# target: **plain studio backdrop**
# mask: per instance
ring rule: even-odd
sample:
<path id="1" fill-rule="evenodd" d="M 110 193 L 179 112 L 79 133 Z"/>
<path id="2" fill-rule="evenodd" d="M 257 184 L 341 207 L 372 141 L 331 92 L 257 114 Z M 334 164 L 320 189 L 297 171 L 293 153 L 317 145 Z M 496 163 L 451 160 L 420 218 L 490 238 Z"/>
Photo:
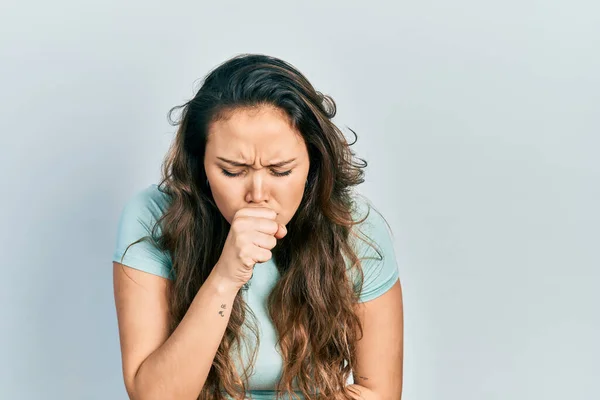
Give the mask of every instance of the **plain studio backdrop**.
<path id="1" fill-rule="evenodd" d="M 351 127 L 359 134 L 354 150 L 369 162 L 361 192 L 371 197 L 392 226 L 405 302 L 404 400 L 599 399 L 600 253 L 600 6 L 594 1 L 348 1 L 293 2 L 103 1 L 3 2 L 0 11 L 0 166 L 3 174 L 0 236 L 3 278 L 0 282 L 0 399 L 125 399 L 112 284 L 112 257 L 119 213 L 129 196 L 159 179 L 160 164 L 176 129 L 166 119 L 167 110 L 191 97 L 210 68 L 238 53 L 255 52 L 277 56 L 297 66 L 319 90 L 334 97 L 339 109 L 334 121 L 352 141 Z"/>

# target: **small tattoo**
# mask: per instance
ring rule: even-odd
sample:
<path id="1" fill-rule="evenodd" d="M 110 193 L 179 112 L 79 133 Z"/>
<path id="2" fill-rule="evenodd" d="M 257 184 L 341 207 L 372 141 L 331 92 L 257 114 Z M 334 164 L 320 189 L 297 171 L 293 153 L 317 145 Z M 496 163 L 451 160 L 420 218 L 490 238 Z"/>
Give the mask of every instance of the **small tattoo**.
<path id="1" fill-rule="evenodd" d="M 224 315 L 223 311 L 219 311 L 219 316 L 220 314 L 223 318 L 224 316 Z"/>
<path id="2" fill-rule="evenodd" d="M 221 307 L 223 309 L 227 308 L 226 307 L 226 304 L 222 304 Z"/>

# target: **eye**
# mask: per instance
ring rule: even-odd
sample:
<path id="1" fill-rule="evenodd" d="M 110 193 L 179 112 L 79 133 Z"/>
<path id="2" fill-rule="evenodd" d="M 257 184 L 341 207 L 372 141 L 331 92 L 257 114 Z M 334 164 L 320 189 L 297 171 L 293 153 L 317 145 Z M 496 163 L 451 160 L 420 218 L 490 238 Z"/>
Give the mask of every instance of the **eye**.
<path id="1" fill-rule="evenodd" d="M 223 169 L 221 169 L 222 173 L 226 176 L 231 177 L 236 177 L 241 175 L 241 171 L 240 173 L 231 173 Z"/>
<path id="2" fill-rule="evenodd" d="M 225 176 L 230 177 L 237 177 L 242 175 L 242 172 L 236 173 L 232 173 L 224 169 L 221 169 L 222 172 Z M 272 171 L 272 173 L 273 175 L 281 177 L 290 175 L 292 171 L 293 170 L 289 170 L 284 172 L 280 172 Z"/>
<path id="3" fill-rule="evenodd" d="M 286 176 L 291 174 L 292 170 L 287 170 L 289 171 L 281 172 L 281 173 L 273 171 L 273 174 L 276 176 Z"/>

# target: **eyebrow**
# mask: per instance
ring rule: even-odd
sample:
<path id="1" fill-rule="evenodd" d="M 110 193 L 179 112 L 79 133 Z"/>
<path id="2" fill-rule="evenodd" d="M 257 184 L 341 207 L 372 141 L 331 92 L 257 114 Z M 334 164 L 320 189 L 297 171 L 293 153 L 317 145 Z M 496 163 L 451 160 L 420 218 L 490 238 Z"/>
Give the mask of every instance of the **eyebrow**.
<path id="1" fill-rule="evenodd" d="M 216 157 L 219 159 L 234 166 L 240 167 L 241 166 L 247 166 L 252 167 L 252 165 L 232 160 L 227 159 L 222 157 Z M 296 160 L 296 158 L 292 158 L 294 159 L 291 159 L 275 163 L 267 165 L 265 166 L 268 167 L 280 167 L 290 163 Z"/>

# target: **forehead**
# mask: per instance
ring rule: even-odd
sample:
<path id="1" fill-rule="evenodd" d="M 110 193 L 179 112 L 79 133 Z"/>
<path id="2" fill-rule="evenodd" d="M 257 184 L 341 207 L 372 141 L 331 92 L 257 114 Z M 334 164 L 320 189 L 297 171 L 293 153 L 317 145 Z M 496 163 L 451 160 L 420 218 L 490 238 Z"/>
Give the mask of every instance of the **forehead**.
<path id="1" fill-rule="evenodd" d="M 303 143 L 303 139 L 299 131 L 292 126 L 290 118 L 283 110 L 270 106 L 262 106 L 251 108 L 241 108 L 230 111 L 223 115 L 223 118 L 211 123 L 208 130 L 207 147 L 212 147 L 219 150 L 229 150 L 244 152 L 279 152 L 283 148 L 293 150 L 299 148 Z"/>

